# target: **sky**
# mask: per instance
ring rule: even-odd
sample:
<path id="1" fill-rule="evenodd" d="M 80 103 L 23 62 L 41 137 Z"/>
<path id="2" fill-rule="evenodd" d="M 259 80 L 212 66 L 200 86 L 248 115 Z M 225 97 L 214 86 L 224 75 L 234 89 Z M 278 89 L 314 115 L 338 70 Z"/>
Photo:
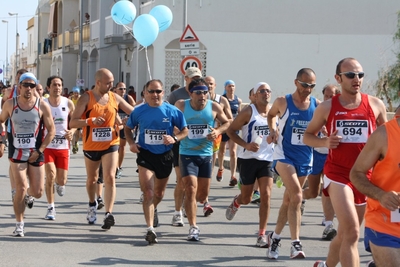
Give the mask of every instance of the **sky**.
<path id="1" fill-rule="evenodd" d="M 13 53 L 15 53 L 16 43 L 16 16 L 9 16 L 8 12 L 14 13 L 18 13 L 18 32 L 20 36 L 20 49 L 23 42 L 25 47 L 27 44 L 27 24 L 28 20 L 35 16 L 37 5 L 38 7 L 38 0 L 0 0 L 0 32 L 1 39 L 0 46 L 0 67 L 4 72 L 3 65 L 6 66 L 7 50 L 7 38 L 8 40 L 8 62 L 10 62 L 10 58 Z M 8 39 L 7 36 L 7 23 L 1 22 L 3 20 L 8 20 Z M 3 72 L 0 76 L 0 79 L 3 80 Z"/>

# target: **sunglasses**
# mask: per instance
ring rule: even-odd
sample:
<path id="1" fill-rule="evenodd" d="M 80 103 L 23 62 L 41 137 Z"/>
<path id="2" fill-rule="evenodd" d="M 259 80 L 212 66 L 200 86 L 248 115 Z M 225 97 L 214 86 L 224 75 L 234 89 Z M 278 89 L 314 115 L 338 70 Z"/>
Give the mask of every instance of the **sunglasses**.
<path id="1" fill-rule="evenodd" d="M 123 87 L 119 88 L 117 89 L 119 90 L 126 90 L 126 88 L 121 88 Z"/>
<path id="2" fill-rule="evenodd" d="M 304 82 L 303 82 L 299 80 L 297 80 L 301 85 L 303 88 L 309 88 L 307 87 L 313 88 L 317 85 L 314 83 L 315 84 L 311 84 Z"/>
<path id="3" fill-rule="evenodd" d="M 208 91 L 204 90 L 197 90 L 192 93 L 194 93 L 198 95 L 204 94 L 203 95 L 209 94 L 208 93 Z"/>
<path id="4" fill-rule="evenodd" d="M 343 73 L 339 73 L 339 75 L 344 75 L 348 78 L 350 79 L 354 79 L 356 75 L 357 75 L 359 79 L 362 79 L 364 76 L 365 75 L 364 72 L 357 72 L 359 73 L 353 72 L 341 72 Z"/>
<path id="5" fill-rule="evenodd" d="M 149 94 L 154 94 L 152 93 L 161 94 L 162 92 L 162 90 L 147 90 Z"/>
<path id="6" fill-rule="evenodd" d="M 29 88 L 27 87 L 31 88 L 35 88 L 36 86 L 36 84 L 34 83 L 21 83 L 23 87 Z"/>
<path id="7" fill-rule="evenodd" d="M 269 89 L 260 89 L 258 92 L 261 94 L 269 93 L 273 92 Z"/>

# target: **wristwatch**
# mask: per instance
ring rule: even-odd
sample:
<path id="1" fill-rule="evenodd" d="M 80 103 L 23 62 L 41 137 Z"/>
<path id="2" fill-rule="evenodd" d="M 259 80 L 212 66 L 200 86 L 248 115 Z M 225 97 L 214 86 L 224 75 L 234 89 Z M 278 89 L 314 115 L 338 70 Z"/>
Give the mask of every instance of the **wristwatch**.
<path id="1" fill-rule="evenodd" d="M 175 141 L 176 144 L 178 142 L 178 138 L 174 135 L 172 136 Z"/>

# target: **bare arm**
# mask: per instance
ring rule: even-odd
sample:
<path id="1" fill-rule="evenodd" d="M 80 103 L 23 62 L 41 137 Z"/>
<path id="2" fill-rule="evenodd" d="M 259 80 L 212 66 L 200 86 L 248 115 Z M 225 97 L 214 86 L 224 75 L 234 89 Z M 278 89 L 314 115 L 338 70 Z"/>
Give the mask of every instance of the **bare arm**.
<path id="1" fill-rule="evenodd" d="M 65 133 L 66 132 L 64 136 L 67 140 L 72 141 L 73 137 L 74 134 L 77 129 L 75 128 L 71 128 L 70 126 L 70 129 L 65 129 Z M 71 116 L 75 108 L 75 107 L 72 101 L 70 99 L 68 102 L 68 107 L 70 111 L 69 116 Z"/>
<path id="2" fill-rule="evenodd" d="M 209 132 L 208 138 L 209 140 L 213 140 L 219 136 L 217 135 L 219 135 L 225 132 L 228 128 L 230 124 L 230 120 L 227 117 L 223 111 L 222 107 L 217 103 L 213 102 L 212 105 L 213 113 L 215 114 L 216 118 L 220 123 L 219 127 L 215 128 L 212 128 L 212 130 L 210 134 Z"/>
<path id="3" fill-rule="evenodd" d="M 308 126 L 304 134 L 303 142 L 307 145 L 313 147 L 324 147 L 333 148 L 335 147 L 330 147 L 329 142 L 329 138 L 327 137 L 319 138 L 317 135 L 318 133 L 326 123 L 330 111 L 331 105 L 331 101 L 325 101 L 317 106 L 314 112 L 313 117 Z"/>
<path id="4" fill-rule="evenodd" d="M 72 114 L 70 122 L 70 127 L 73 128 L 82 128 L 88 126 L 85 119 L 81 119 L 82 116 L 86 109 L 87 105 L 89 101 L 89 95 L 86 93 L 85 92 L 79 99 L 73 113 Z"/>
<path id="5" fill-rule="evenodd" d="M 223 111 L 229 120 L 232 121 L 233 119 L 232 113 L 230 107 L 228 100 L 224 97 L 221 97 L 220 103 L 223 108 Z"/>
<path id="6" fill-rule="evenodd" d="M 279 134 L 277 130 L 276 119 L 276 117 L 282 114 L 286 108 L 287 105 L 285 97 L 280 97 L 275 100 L 268 113 L 267 118 L 268 125 L 270 130 L 269 139 L 272 143 L 277 143 Z"/>
<path id="7" fill-rule="evenodd" d="M 13 101 L 12 99 L 7 99 L 2 108 L 2 111 L 0 115 L 0 123 L 4 123 L 10 116 L 12 111 L 12 107 Z"/>
<path id="8" fill-rule="evenodd" d="M 42 115 L 42 119 L 45 127 L 47 131 L 47 133 L 41 145 L 38 149 L 42 152 L 43 152 L 53 139 L 55 135 L 55 127 L 52 116 L 50 107 L 46 102 L 42 101 L 40 101 L 40 108 Z"/>
<path id="9" fill-rule="evenodd" d="M 124 101 L 126 100 L 118 95 L 119 94 L 114 93 L 119 108 L 123 110 L 126 114 L 131 114 L 134 108 L 133 105 L 132 105 L 126 101 Z M 130 97 L 129 95 L 128 97 Z M 129 101 L 129 98 L 128 99 Z M 133 102 L 133 99 L 132 100 Z"/>
<path id="10" fill-rule="evenodd" d="M 377 162 L 385 157 L 388 145 L 387 140 L 386 127 L 381 126 L 369 137 L 367 142 L 357 159 L 350 172 L 350 178 L 352 182 L 360 192 L 371 198 L 378 200 L 382 206 L 392 211 L 397 209 L 400 205 L 400 200 L 399 193 L 394 191 L 385 191 L 371 183 L 366 174 Z"/>
<path id="11" fill-rule="evenodd" d="M 128 95 L 127 98 L 128 98 L 128 102 L 131 106 L 135 106 L 136 104 L 136 103 L 132 96 Z"/>
<path id="12" fill-rule="evenodd" d="M 241 130 L 242 127 L 248 123 L 251 117 L 252 113 L 252 109 L 249 105 L 240 112 L 230 125 L 226 132 L 229 137 L 236 143 L 247 150 L 254 152 L 255 152 L 259 149 L 259 145 L 253 142 L 252 143 L 248 143 L 240 137 L 237 133 L 237 131 Z"/>

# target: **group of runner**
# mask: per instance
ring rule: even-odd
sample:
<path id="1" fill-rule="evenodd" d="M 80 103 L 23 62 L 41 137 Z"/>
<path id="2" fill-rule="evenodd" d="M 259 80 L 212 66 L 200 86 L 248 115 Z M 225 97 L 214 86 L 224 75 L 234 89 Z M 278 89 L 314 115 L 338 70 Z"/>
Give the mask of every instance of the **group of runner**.
<path id="1" fill-rule="evenodd" d="M 310 96 L 316 84 L 316 73 L 310 68 L 301 69 L 294 80 L 295 92 L 278 98 L 271 104 L 272 88 L 265 82 L 259 82 L 251 90 L 252 103 L 241 110 L 241 101 L 234 93 L 235 83 L 231 80 L 224 82 L 226 93 L 222 96 L 215 93 L 216 81 L 210 76 L 203 78 L 200 70 L 194 67 L 187 69 L 185 74 L 186 86 L 175 90 L 170 95 L 167 103 L 164 99 L 165 92 L 162 81 L 154 79 L 147 82 L 144 91 L 144 101 L 138 106 L 124 96 L 125 84 L 119 82 L 116 87 L 122 94 L 110 92 L 114 82 L 113 74 L 107 68 L 96 71 L 94 88 L 73 101 L 62 96 L 63 80 L 57 76 L 49 77 L 46 84 L 50 97 L 44 101 L 35 90 L 39 82 L 31 72 L 20 73 L 15 91 L 4 103 L 0 118 L 0 123 L 7 122 L 9 128 L 8 133 L 11 189 L 16 220 L 15 236 L 24 236 L 24 206 L 32 207 L 34 198 L 40 198 L 45 188 L 48 204 L 46 219 L 55 220 L 54 192 L 64 196 L 69 162 L 70 143 L 78 129 L 82 129 L 83 151 L 87 175 L 86 186 L 89 201 L 87 219 L 89 224 L 95 224 L 99 207 L 98 185 L 100 165 L 105 186 L 104 200 L 105 212 L 102 228 L 108 231 L 115 223 L 113 209 L 116 193 L 115 179 L 121 175 L 121 137 L 125 136 L 131 152 L 136 153 L 140 187 L 143 194 L 143 211 L 147 226 L 145 238 L 150 244 L 159 243 L 155 228 L 158 224 L 157 206 L 163 198 L 169 176 L 175 166 L 177 181 L 174 194 L 175 208 L 171 224 L 184 227 L 183 216 L 187 217 L 190 226 L 187 240 L 199 241 L 200 230 L 196 222 L 197 202 L 202 203 L 204 216 L 208 216 L 214 211 L 208 199 L 213 168 L 218 150 L 224 151 L 225 143 L 229 143 L 231 162 L 230 187 L 240 183 L 240 194 L 235 196 L 226 211 L 226 218 L 231 221 L 241 206 L 252 202 L 255 189 L 259 194 L 259 230 L 256 245 L 267 249 L 267 258 L 278 259 L 282 230 L 288 221 L 291 241 L 290 257 L 295 259 L 306 258 L 300 239 L 301 214 L 305 199 L 316 197 L 319 193 L 320 178 L 323 173 L 323 205 L 325 220 L 324 239 L 332 240 L 326 261 L 315 262 L 314 267 L 335 266 L 340 262 L 342 266 L 360 266 L 357 244 L 367 202 L 366 245 L 372 251 L 376 266 L 383 266 L 383 262 L 399 262 L 400 237 L 398 233 L 400 219 L 396 212 L 400 205 L 400 184 L 394 180 L 398 172 L 398 154 L 394 148 L 397 136 L 399 119 L 387 123 L 385 105 L 378 98 L 361 93 L 364 72 L 359 62 L 353 58 L 344 58 L 336 67 L 335 79 L 341 89 L 340 94 L 334 84 L 324 87 L 324 102 Z M 274 231 L 266 233 L 274 172 L 280 176 L 285 186 L 282 202 Z M 219 169 L 216 180 L 221 181 L 223 176 L 223 153 L 219 153 Z M 334 213 L 339 223 L 337 230 L 333 226 Z M 235 178 L 237 157 L 239 179 Z M 309 176 L 309 188 L 302 189 Z M 381 140 L 386 140 L 384 146 L 377 145 Z M 388 221 L 375 214 L 384 214 Z"/>

